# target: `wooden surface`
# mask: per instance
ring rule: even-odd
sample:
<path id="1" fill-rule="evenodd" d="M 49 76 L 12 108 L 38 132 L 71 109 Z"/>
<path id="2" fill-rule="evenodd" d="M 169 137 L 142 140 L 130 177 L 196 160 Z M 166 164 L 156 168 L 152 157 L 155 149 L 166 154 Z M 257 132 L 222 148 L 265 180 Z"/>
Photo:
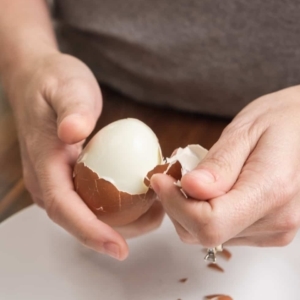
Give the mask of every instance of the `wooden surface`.
<path id="1" fill-rule="evenodd" d="M 216 142 L 224 127 L 228 124 L 228 120 L 214 118 L 188 113 L 184 113 L 168 109 L 148 106 L 137 103 L 104 88 L 104 107 L 102 115 L 97 125 L 96 131 L 105 125 L 113 121 L 123 118 L 131 117 L 140 119 L 150 126 L 157 135 L 160 141 L 164 155 L 169 156 L 175 148 L 182 146 L 183 147 L 189 144 L 198 143 L 209 149 Z M 31 197 L 23 185 L 21 161 L 17 137 L 17 134 L 11 109 L 5 100 L 0 89 L 0 195 L 0 222 L 28 205 L 32 204 Z"/>

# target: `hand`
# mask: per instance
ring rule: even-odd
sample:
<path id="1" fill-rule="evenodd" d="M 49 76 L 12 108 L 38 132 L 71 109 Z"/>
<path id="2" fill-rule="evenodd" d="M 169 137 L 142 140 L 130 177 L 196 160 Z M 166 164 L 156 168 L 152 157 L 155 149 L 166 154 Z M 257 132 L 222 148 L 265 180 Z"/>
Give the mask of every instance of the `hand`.
<path id="1" fill-rule="evenodd" d="M 300 85 L 271 94 L 266 95 L 252 102 L 238 114 L 229 126 L 225 129 L 220 138 L 197 168 L 183 177 L 181 182 L 184 191 L 190 196 L 186 200 L 173 183 L 173 179 L 166 175 L 156 175 L 152 177 L 151 184 L 173 222 L 182 241 L 189 243 L 199 243 L 206 247 L 212 247 L 225 243 L 231 245 L 274 246 L 284 246 L 292 241 L 300 225 Z"/>
<path id="2" fill-rule="evenodd" d="M 64 228 L 76 237 L 85 245 L 99 252 L 104 253 L 121 260 L 125 259 L 128 254 L 128 248 L 123 236 L 107 225 L 97 219 L 74 190 L 72 178 L 72 172 L 73 166 L 81 150 L 84 141 L 92 131 L 101 112 L 102 102 L 101 93 L 97 82 L 90 70 L 80 61 L 73 57 L 54 52 L 34 61 L 15 75 L 11 81 L 7 93 L 14 110 L 20 142 L 25 184 L 37 204 L 45 209 L 52 220 Z M 161 205 L 157 204 L 134 223 L 117 230 L 129 236 L 134 236 L 156 228 L 161 222 L 163 215 Z"/>

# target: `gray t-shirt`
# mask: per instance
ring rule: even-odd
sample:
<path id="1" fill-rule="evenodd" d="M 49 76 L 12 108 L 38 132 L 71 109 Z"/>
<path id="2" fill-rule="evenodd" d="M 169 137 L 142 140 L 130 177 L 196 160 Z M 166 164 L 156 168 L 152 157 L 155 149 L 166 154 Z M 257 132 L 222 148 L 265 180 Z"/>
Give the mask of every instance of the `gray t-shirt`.
<path id="1" fill-rule="evenodd" d="M 88 64 L 100 81 L 139 101 L 169 106 L 185 110 L 224 116 L 233 116 L 249 102 L 262 95 L 290 86 L 299 84 L 300 78 L 300 0 L 281 1 L 241 0 L 129 0 L 57 0 L 55 4 L 55 16 L 59 24 L 57 31 L 60 44 L 63 50 L 78 57 Z"/>

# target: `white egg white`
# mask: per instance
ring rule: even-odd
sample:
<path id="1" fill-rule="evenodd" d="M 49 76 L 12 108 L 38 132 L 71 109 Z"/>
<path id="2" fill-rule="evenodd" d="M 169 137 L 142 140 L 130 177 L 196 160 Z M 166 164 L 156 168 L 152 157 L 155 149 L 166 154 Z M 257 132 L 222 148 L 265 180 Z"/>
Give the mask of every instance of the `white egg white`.
<path id="1" fill-rule="evenodd" d="M 83 151 L 78 160 L 78 163 L 82 163 L 98 175 L 99 178 L 102 178 L 112 183 L 120 191 L 132 194 L 142 194 L 147 192 L 148 188 L 144 183 L 144 179 L 148 172 L 158 165 L 162 163 L 162 154 L 158 139 L 153 131 L 144 123 L 136 119 L 129 118 L 119 120 L 108 125 L 100 130 L 90 141 Z"/>

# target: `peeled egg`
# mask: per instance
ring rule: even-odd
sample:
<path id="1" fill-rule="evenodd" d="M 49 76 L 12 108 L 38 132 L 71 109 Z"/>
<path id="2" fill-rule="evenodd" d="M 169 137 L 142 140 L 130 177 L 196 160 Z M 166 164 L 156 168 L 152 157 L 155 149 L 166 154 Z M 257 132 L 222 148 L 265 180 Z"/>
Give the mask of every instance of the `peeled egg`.
<path id="1" fill-rule="evenodd" d="M 134 221 L 148 210 L 155 200 L 156 196 L 152 189 L 150 189 L 144 180 L 148 172 L 158 165 L 162 164 L 162 155 L 160 146 L 157 138 L 153 131 L 144 123 L 136 119 L 129 118 L 114 122 L 101 129 L 90 141 L 84 149 L 78 159 L 74 169 L 74 181 L 75 189 L 90 209 L 96 214 L 99 219 L 112 226 L 119 226 L 127 224 Z"/>

